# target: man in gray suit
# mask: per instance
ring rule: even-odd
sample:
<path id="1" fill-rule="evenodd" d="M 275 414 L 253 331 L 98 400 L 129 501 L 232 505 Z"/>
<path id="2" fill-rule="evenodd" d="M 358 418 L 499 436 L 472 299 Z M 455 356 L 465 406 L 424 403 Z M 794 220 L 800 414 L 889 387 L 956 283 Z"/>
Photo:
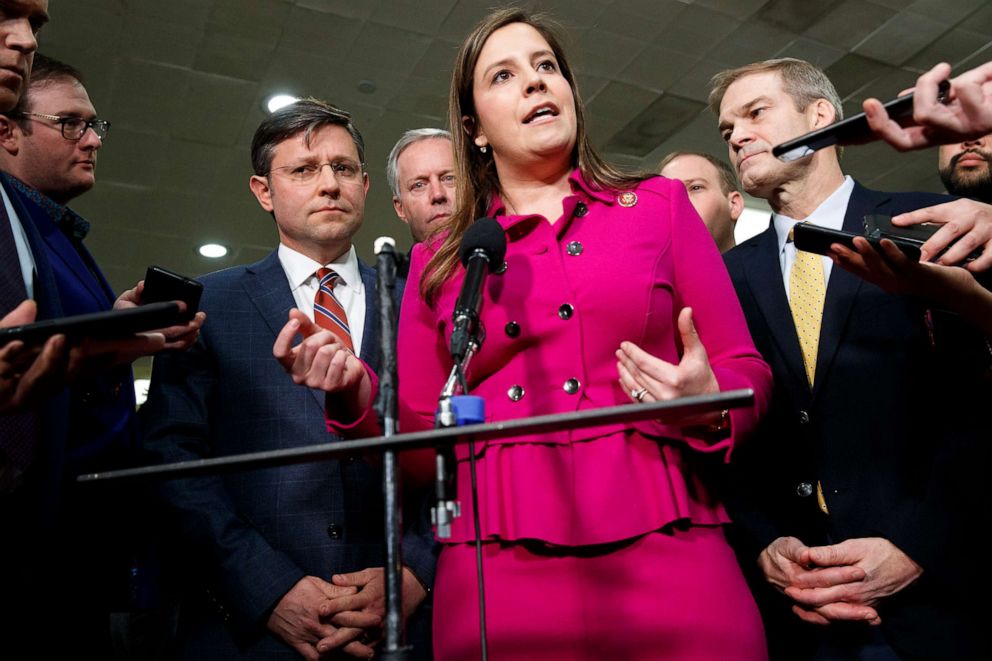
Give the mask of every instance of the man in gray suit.
<path id="1" fill-rule="evenodd" d="M 281 244 L 266 260 L 205 276 L 202 305 L 211 320 L 190 352 L 156 359 L 145 415 L 146 447 L 164 462 L 317 444 L 332 440 L 324 423 L 325 393 L 296 386 L 272 355 L 273 342 L 292 314 L 307 335 L 331 309 L 341 340 L 375 371 L 378 360 L 379 321 L 375 311 L 375 271 L 358 261 L 351 239 L 361 226 L 368 187 L 363 140 L 348 114 L 319 100 L 305 99 L 273 113 L 258 127 L 252 145 L 253 176 L 249 184 L 261 207 L 273 215 Z M 197 587 L 184 603 L 179 635 L 187 658 L 320 658 L 335 650 L 358 657 L 370 657 L 382 614 L 382 496 L 379 470 L 361 459 L 271 468 L 169 483 L 162 488 L 180 548 L 196 572 L 189 584 Z M 423 599 L 433 579 L 433 542 L 429 536 L 408 534 L 405 543 L 404 591 L 408 613 Z"/>

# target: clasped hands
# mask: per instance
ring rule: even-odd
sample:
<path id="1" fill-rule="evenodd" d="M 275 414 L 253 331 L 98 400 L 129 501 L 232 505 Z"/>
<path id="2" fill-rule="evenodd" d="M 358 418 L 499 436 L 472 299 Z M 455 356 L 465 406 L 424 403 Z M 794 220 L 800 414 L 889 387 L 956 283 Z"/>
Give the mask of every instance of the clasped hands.
<path id="1" fill-rule="evenodd" d="M 279 602 L 268 619 L 267 627 L 308 661 L 318 661 L 337 649 L 356 658 L 372 658 L 384 616 L 385 586 L 383 568 L 369 568 L 358 572 L 334 575 L 330 583 L 314 576 L 303 577 Z M 409 616 L 426 595 L 424 589 L 408 568 L 403 568 L 403 619 Z"/>
<path id="2" fill-rule="evenodd" d="M 808 547 L 795 537 L 780 537 L 760 553 L 758 563 L 768 581 L 793 601 L 792 611 L 805 622 L 823 625 L 838 621 L 861 621 L 874 626 L 882 621 L 876 607 L 881 600 L 906 588 L 922 574 L 922 568 L 891 542 L 881 537 L 850 539 L 831 546 Z"/>

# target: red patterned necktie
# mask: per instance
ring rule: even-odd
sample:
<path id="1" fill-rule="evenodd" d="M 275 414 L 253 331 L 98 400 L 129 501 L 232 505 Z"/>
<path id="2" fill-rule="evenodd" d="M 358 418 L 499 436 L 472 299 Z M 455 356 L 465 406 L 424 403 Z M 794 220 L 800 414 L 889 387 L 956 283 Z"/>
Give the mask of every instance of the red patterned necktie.
<path id="1" fill-rule="evenodd" d="M 317 325 L 334 333 L 348 349 L 354 351 L 349 324 L 345 310 L 333 292 L 334 288 L 340 277 L 335 271 L 327 268 L 319 268 L 316 273 L 319 283 L 319 287 L 315 297 L 314 306 L 314 320 Z"/>

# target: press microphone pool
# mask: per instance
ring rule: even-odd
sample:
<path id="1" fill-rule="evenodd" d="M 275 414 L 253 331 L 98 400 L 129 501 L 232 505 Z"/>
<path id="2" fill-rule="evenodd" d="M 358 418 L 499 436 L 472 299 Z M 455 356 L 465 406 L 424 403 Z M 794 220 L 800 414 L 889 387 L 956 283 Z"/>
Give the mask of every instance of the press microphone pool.
<path id="1" fill-rule="evenodd" d="M 478 344 L 479 316 L 485 280 L 489 272 L 502 264 L 506 251 L 506 238 L 502 226 L 493 218 L 479 218 L 466 231 L 459 249 L 459 254 L 466 273 L 453 315 L 453 329 L 450 346 L 451 355 L 457 363 L 462 361 L 473 342 Z"/>

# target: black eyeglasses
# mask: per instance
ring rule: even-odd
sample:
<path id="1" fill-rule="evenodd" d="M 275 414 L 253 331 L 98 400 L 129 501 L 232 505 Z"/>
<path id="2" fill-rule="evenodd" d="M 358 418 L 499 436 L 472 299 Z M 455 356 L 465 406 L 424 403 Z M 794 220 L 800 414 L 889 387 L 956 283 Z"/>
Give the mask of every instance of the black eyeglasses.
<path id="1" fill-rule="evenodd" d="M 96 119 L 86 120 L 79 117 L 54 115 L 41 113 L 23 112 L 19 116 L 44 118 L 59 124 L 62 137 L 71 141 L 79 141 L 88 129 L 92 129 L 101 140 L 107 137 L 110 127 L 110 121 Z"/>

